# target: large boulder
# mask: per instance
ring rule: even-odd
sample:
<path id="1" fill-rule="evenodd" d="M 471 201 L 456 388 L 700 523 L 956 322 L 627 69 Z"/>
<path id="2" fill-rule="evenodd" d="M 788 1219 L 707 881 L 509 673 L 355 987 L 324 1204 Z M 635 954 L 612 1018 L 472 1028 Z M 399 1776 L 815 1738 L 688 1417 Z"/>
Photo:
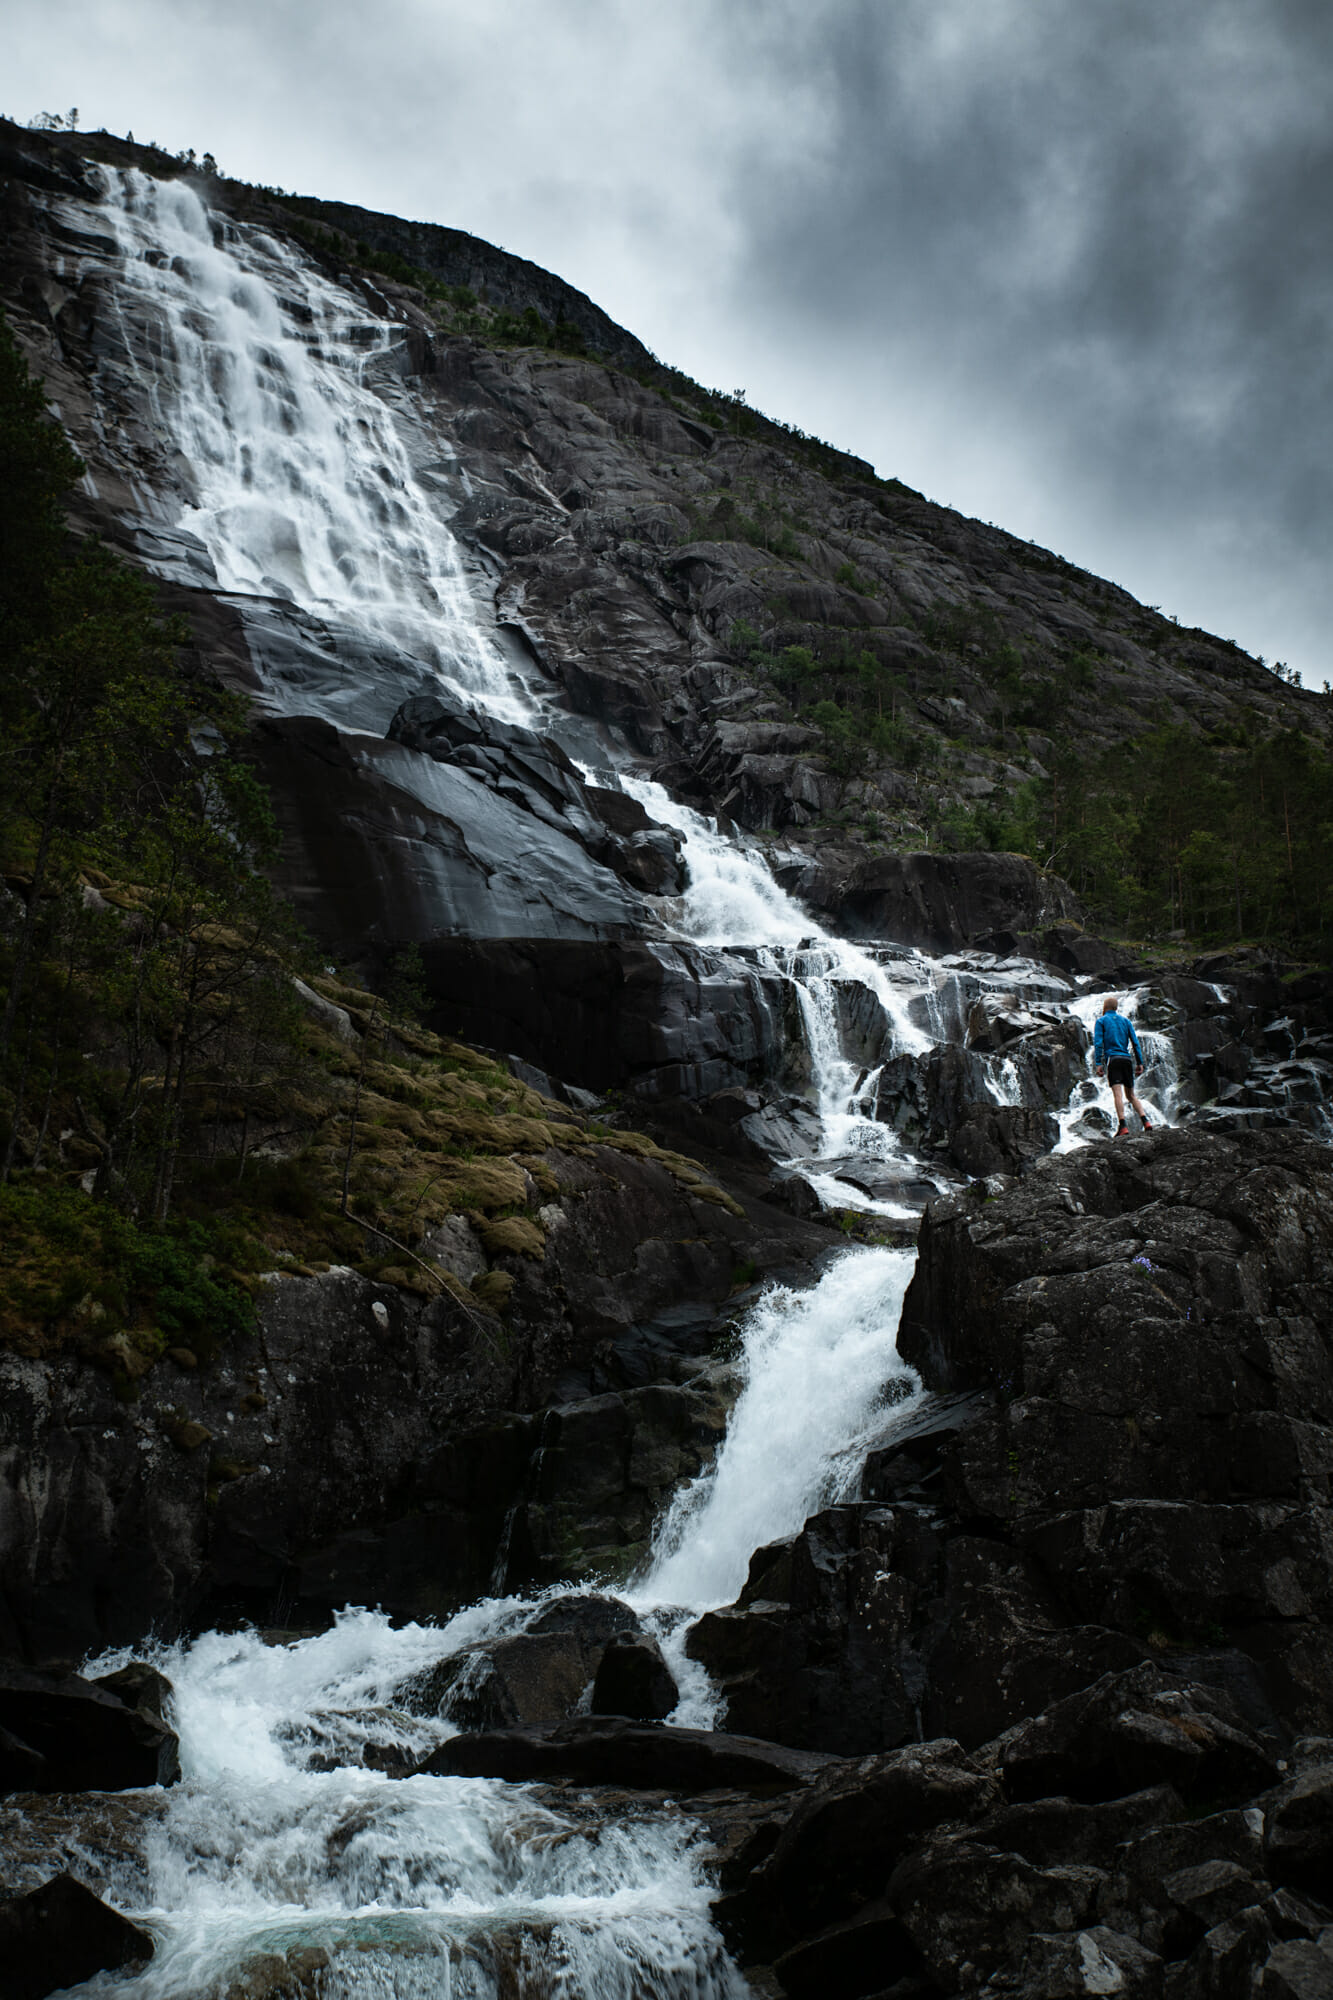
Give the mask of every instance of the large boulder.
<path id="1" fill-rule="evenodd" d="M 5 2000 L 44 2000 L 53 1991 L 82 1984 L 103 1971 L 116 1971 L 152 1958 L 154 1947 L 152 1938 L 105 1903 L 69 1873 L 59 1873 L 37 1888 L 0 1905 L 0 1962 Z"/>
<path id="2" fill-rule="evenodd" d="M 110 1689 L 76 1676 L 0 1667 L 0 1725 L 7 1741 L 0 1749 L 0 1781 L 5 1789 L 30 1791 L 121 1790 L 175 1781 L 180 1775 L 176 1734 L 148 1707 L 126 1702 Z"/>
<path id="3" fill-rule="evenodd" d="M 627 1789 L 696 1792 L 720 1788 L 789 1790 L 813 1782 L 831 1759 L 730 1733 L 669 1727 L 611 1716 L 589 1716 L 549 1727 L 455 1736 L 433 1753 L 419 1769 L 433 1775 L 498 1777 L 517 1782 L 568 1779 L 583 1785 L 609 1785 Z"/>
<path id="4" fill-rule="evenodd" d="M 597 1669 L 590 1705 L 592 1714 L 620 1715 L 637 1720 L 663 1720 L 671 1714 L 679 1702 L 679 1690 L 658 1643 L 649 1634 L 617 1633 L 608 1644 Z"/>
<path id="5" fill-rule="evenodd" d="M 519 1631 L 504 1634 L 417 1672 L 395 1690 L 394 1702 L 414 1713 L 445 1716 L 461 1729 L 474 1732 L 553 1723 L 570 1716 L 593 1681 L 609 1644 L 620 1635 L 636 1635 L 639 1621 L 629 1606 L 614 1598 L 588 1594 L 556 1597 Z"/>

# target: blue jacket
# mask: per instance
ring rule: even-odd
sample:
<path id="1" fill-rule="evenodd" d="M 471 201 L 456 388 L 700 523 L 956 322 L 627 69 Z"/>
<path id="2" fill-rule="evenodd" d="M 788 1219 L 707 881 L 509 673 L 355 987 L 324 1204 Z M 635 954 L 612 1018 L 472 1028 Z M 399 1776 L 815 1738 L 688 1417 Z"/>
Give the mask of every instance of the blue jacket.
<path id="1" fill-rule="evenodd" d="M 1134 1057 L 1140 1065 L 1145 1062 L 1132 1023 L 1123 1015 L 1117 1011 L 1104 1013 L 1097 1018 L 1094 1031 L 1094 1065 L 1101 1068 L 1112 1058 L 1129 1055 L 1132 1046 Z"/>

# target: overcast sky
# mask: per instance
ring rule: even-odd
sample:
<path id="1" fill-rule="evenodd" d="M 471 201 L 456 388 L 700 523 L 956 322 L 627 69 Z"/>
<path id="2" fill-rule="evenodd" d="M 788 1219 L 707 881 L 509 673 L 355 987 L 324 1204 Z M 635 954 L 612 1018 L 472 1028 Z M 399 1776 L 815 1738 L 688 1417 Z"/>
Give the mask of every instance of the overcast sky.
<path id="1" fill-rule="evenodd" d="M 937 499 L 1035 539 L 1181 617 L 1299 667 L 1310 686 L 1333 677 L 1333 0 L 378 0 L 32 0 L 8 28 L 3 110 L 20 119 L 78 106 L 81 124 L 213 153 L 232 175 L 465 228 L 560 272 L 677 366 L 858 453 Z"/>

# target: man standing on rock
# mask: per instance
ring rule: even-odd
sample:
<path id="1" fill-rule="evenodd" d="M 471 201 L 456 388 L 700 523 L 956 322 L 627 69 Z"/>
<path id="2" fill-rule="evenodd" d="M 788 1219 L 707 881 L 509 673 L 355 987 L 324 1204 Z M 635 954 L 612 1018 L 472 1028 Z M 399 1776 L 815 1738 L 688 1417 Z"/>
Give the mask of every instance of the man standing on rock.
<path id="1" fill-rule="evenodd" d="M 1116 1137 L 1126 1136 L 1128 1131 L 1124 1103 L 1126 1096 L 1140 1119 L 1145 1132 L 1153 1129 L 1152 1122 L 1133 1089 L 1134 1076 L 1143 1074 L 1144 1062 L 1140 1045 L 1131 1022 L 1118 1012 L 1118 996 L 1109 996 L 1104 1003 L 1102 1014 L 1095 1024 L 1094 1039 L 1094 1062 L 1098 1076 L 1106 1072 L 1112 1091 L 1118 1125 Z M 1132 1063 L 1129 1052 L 1132 1044 L 1134 1055 Z"/>

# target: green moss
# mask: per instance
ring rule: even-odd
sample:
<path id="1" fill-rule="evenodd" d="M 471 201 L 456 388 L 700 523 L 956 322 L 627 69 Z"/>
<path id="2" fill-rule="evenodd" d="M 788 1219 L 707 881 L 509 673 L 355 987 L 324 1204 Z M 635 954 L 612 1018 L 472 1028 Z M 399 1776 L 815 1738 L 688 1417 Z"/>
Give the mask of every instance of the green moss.
<path id="1" fill-rule="evenodd" d="M 74 1345 L 133 1376 L 186 1335 L 195 1351 L 253 1329 L 254 1307 L 235 1271 L 217 1253 L 235 1246 L 201 1222 L 184 1218 L 159 1227 L 146 1227 L 77 1189 L 43 1180 L 14 1181 L 0 1189 L 0 1342 L 32 1355 Z"/>

